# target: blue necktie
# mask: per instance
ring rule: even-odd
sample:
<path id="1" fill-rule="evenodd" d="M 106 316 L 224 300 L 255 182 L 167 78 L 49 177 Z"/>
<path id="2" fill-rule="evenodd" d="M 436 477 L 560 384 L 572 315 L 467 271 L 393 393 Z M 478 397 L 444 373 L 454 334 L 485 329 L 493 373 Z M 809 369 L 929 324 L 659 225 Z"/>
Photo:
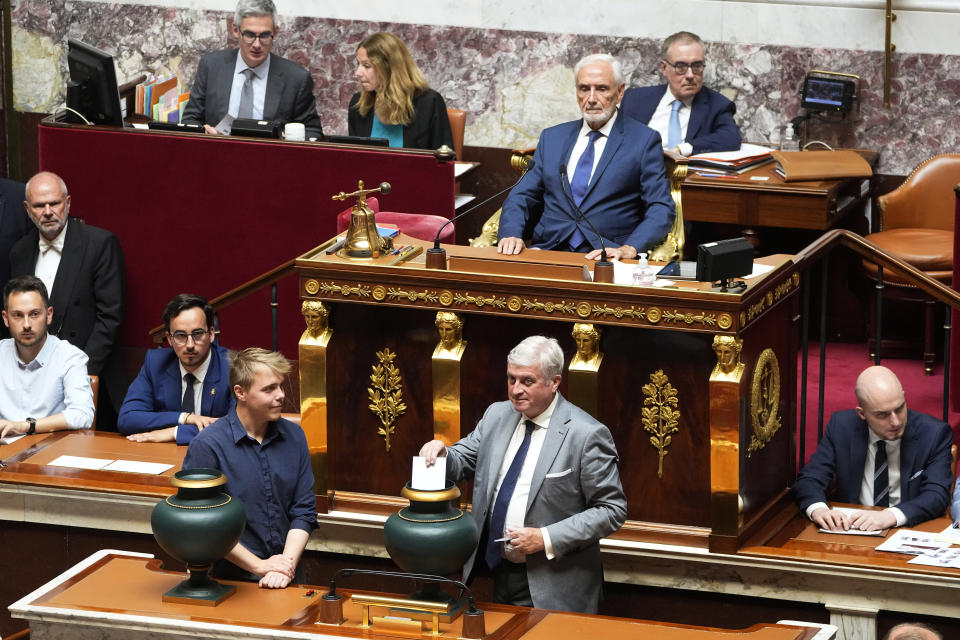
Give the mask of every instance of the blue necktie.
<path id="1" fill-rule="evenodd" d="M 683 142 L 681 127 L 679 116 L 679 111 L 683 104 L 680 100 L 674 100 L 669 121 L 667 149 L 675 149 L 679 144 Z"/>
<path id="2" fill-rule="evenodd" d="M 570 184 L 572 196 L 577 206 L 581 205 L 587 190 L 593 168 L 595 153 L 595 141 L 604 134 L 597 130 L 591 130 L 588 135 L 589 139 L 587 145 L 578 162 Z M 576 227 L 567 241 L 572 250 L 576 250 L 585 240 L 580 228 Z"/>
<path id="3" fill-rule="evenodd" d="M 876 444 L 877 448 L 875 458 L 874 487 L 874 506 L 881 506 L 885 507 L 889 506 L 889 490 L 888 467 L 886 445 L 885 440 L 879 440 Z"/>
<path id="4" fill-rule="evenodd" d="M 503 537 L 504 533 L 507 510 L 513 494 L 530 445 L 531 435 L 536 426 L 531 420 L 525 420 L 525 435 L 503 479 L 489 520 L 488 541 L 485 553 L 485 559 L 488 566 L 491 570 L 498 566 L 501 560 L 502 542 L 493 542 L 499 538 Z"/>

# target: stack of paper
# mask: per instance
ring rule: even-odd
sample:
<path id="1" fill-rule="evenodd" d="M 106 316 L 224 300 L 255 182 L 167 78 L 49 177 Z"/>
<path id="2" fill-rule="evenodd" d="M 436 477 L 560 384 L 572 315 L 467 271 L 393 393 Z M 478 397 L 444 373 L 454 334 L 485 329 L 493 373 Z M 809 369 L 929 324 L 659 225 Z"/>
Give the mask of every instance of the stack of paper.
<path id="1" fill-rule="evenodd" d="M 772 149 L 757 145 L 744 143 L 738 151 L 706 153 L 689 156 L 689 166 L 692 171 L 699 172 L 721 173 L 735 175 L 772 161 L 771 153 Z"/>

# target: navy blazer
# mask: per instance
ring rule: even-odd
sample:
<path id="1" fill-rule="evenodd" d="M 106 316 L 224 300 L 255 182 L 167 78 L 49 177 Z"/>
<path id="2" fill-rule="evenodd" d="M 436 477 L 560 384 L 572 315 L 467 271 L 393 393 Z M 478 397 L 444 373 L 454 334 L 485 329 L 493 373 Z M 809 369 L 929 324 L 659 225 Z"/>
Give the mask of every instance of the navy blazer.
<path id="1" fill-rule="evenodd" d="M 638 252 L 647 251 L 659 245 L 672 227 L 676 214 L 665 173 L 660 137 L 656 132 L 638 121 L 618 115 L 615 121 L 580 208 L 602 235 L 607 247 L 626 245 L 634 246 Z M 531 247 L 554 249 L 564 243 L 578 225 L 587 242 L 595 249 L 601 248 L 598 237 L 587 224 L 573 222 L 577 215 L 563 191 L 561 169 L 567 162 L 582 125 L 582 119 L 551 127 L 542 132 L 534 156 L 535 166 L 526 173 L 504 202 L 499 227 L 499 237 L 520 237 Z M 574 168 L 566 167 L 567 176 L 573 175 Z"/>
<path id="2" fill-rule="evenodd" d="M 316 110 L 316 100 L 313 94 L 313 80 L 308 70 L 297 63 L 271 53 L 263 111 L 263 119 L 269 121 L 304 123 L 307 138 L 313 137 L 322 140 L 321 122 Z M 237 58 L 239 50 L 234 49 L 213 52 L 201 58 L 190 94 L 190 98 L 184 110 L 182 122 L 192 124 L 208 124 L 215 127 L 228 112 Z"/>
<path id="3" fill-rule="evenodd" d="M 130 386 L 119 412 L 117 429 L 124 435 L 150 431 L 177 425 L 181 411 L 182 387 L 178 358 L 172 348 L 149 350 L 139 374 Z M 205 416 L 220 418 L 228 413 L 236 403 L 228 381 L 229 366 L 225 349 L 214 343 L 211 347 L 211 360 L 203 382 L 200 410 L 195 413 Z M 186 445 L 197 435 L 198 429 L 194 424 L 178 425 L 176 440 L 178 445 Z"/>
<path id="4" fill-rule="evenodd" d="M 953 442 L 952 432 L 947 424 L 920 412 L 908 410 L 907 423 L 900 445 L 900 503 L 898 507 L 907 519 L 907 527 L 943 515 L 948 505 L 953 478 L 950 467 L 950 448 Z M 833 413 L 822 439 L 810 461 L 801 471 L 793 489 L 797 501 L 802 512 L 815 502 L 827 502 L 826 490 L 832 479 L 836 477 L 836 490 L 834 496 L 835 501 L 858 504 L 867 452 L 869 427 L 853 409 Z"/>
<path id="5" fill-rule="evenodd" d="M 428 89 L 413 98 L 414 114 L 413 121 L 403 127 L 403 147 L 435 150 L 445 144 L 451 149 L 454 149 L 453 137 L 445 103 L 441 95 L 434 90 Z M 351 98 L 348 109 L 348 135 L 370 137 L 372 129 L 374 113 L 372 109 L 362 117 L 355 107 L 361 94 L 357 93 Z"/>
<path id="6" fill-rule="evenodd" d="M 736 110 L 735 104 L 721 94 L 703 86 L 691 102 L 691 111 L 685 139 L 693 148 L 693 154 L 739 150 L 741 144 L 741 135 L 733 116 Z M 656 86 L 631 88 L 626 91 L 620 106 L 621 112 L 647 125 L 669 86 L 664 84 Z"/>

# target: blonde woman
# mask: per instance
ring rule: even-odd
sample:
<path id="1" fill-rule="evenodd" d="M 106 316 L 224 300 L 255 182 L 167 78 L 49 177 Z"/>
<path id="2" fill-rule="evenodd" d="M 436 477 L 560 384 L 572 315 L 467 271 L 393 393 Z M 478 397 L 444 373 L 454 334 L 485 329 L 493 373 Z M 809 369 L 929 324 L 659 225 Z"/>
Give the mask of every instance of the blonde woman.
<path id="1" fill-rule="evenodd" d="M 348 134 L 354 136 L 388 138 L 391 147 L 436 149 L 443 145 L 453 148 L 452 134 L 444 101 L 440 94 L 431 89 L 403 42 L 391 33 L 381 32 L 367 37 L 356 49 L 357 68 L 354 75 L 361 90 L 350 99 L 348 115 Z"/>

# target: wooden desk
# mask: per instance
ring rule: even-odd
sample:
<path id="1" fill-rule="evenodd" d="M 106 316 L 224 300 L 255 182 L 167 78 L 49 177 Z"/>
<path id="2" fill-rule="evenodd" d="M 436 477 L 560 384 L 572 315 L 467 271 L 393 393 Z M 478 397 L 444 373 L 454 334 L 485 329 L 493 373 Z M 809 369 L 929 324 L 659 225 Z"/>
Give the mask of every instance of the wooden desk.
<path id="1" fill-rule="evenodd" d="M 397 630 L 384 621 L 376 621 L 370 630 L 359 627 L 360 608 L 350 601 L 354 592 L 339 585 L 338 593 L 344 596 L 344 623 L 337 625 L 317 624 L 320 600 L 326 589 L 322 587 L 293 586 L 282 590 L 262 590 L 252 583 L 236 583 L 238 592 L 216 607 L 163 603 L 159 595 L 184 579 L 183 573 L 164 571 L 148 556 L 102 551 L 10 606 L 13 616 L 28 620 L 34 640 L 57 637 L 86 638 L 94 631 L 98 640 L 145 640 L 158 637 L 221 638 L 227 637 L 260 638 L 445 638 L 454 640 L 460 637 L 461 620 L 440 625 L 440 636 Z M 745 630 L 727 630 L 558 612 L 482 603 L 486 634 L 498 640 L 559 640 L 596 636 L 614 640 L 653 638 L 660 640 L 825 640 L 835 637 L 835 629 L 820 630 L 806 626 L 779 624 L 759 624 Z"/>
<path id="2" fill-rule="evenodd" d="M 837 226 L 855 211 L 862 211 L 869 192 L 870 178 L 785 183 L 775 172 L 775 163 L 770 163 L 733 177 L 717 178 L 702 177 L 692 172 L 688 174 L 682 185 L 683 212 L 685 221 L 724 223 L 748 227 L 761 226 L 824 231 Z M 871 151 L 868 160 L 874 164 L 877 154 Z"/>

